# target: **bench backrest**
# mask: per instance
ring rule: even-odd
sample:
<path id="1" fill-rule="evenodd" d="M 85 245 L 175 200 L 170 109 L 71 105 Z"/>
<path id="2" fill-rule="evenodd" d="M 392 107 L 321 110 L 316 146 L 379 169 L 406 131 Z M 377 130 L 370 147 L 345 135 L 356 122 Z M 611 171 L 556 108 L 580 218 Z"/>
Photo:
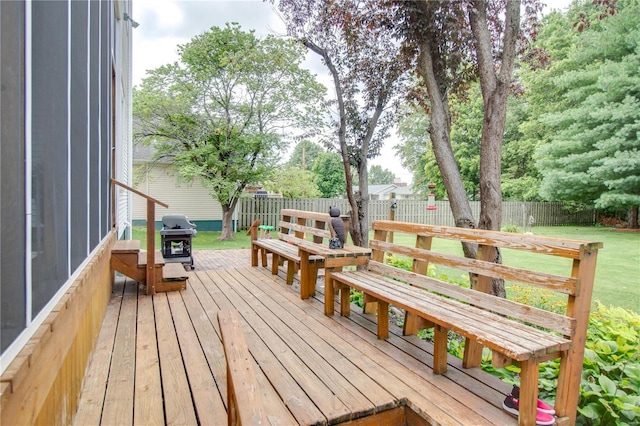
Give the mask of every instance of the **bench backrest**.
<path id="1" fill-rule="evenodd" d="M 518 320 L 560 333 L 570 339 L 585 334 L 587 325 L 594 279 L 597 251 L 603 247 L 602 243 L 546 237 L 534 235 L 388 221 L 376 221 L 372 224 L 374 236 L 370 243 L 372 258 L 368 268 L 377 272 L 392 276 L 428 290 L 472 304 Z M 501 278 L 508 282 L 543 288 L 566 297 L 564 315 L 489 295 L 493 278 Z M 426 277 L 429 262 L 477 275 L 477 293 L 443 281 Z M 460 248 L 460 255 L 443 254 L 431 249 L 435 238 L 475 244 L 479 247 L 477 259 L 468 259 L 463 256 Z M 508 265 L 508 250 L 526 251 L 532 255 L 531 263 L 540 262 L 540 258 L 547 256 L 538 270 Z M 413 258 L 412 272 L 406 272 L 384 264 L 385 253 Z M 561 274 L 545 272 L 546 266 L 553 263 L 549 257 L 567 259 L 567 273 Z M 414 248 L 388 241 L 390 234 L 397 242 L 401 237 L 406 244 L 406 237 L 401 234 L 409 234 L 415 242 Z M 496 248 L 502 253 L 503 265 L 492 262 L 496 257 Z"/>
<path id="2" fill-rule="evenodd" d="M 279 224 L 281 234 L 294 234 L 295 238 L 310 239 L 316 243 L 323 244 L 325 240 L 331 238 L 330 224 L 331 220 L 331 216 L 327 213 L 322 213 L 309 211 L 290 209 L 282 209 L 281 214 L 282 218 Z M 341 215 L 346 230 L 349 229 L 349 215 Z"/>

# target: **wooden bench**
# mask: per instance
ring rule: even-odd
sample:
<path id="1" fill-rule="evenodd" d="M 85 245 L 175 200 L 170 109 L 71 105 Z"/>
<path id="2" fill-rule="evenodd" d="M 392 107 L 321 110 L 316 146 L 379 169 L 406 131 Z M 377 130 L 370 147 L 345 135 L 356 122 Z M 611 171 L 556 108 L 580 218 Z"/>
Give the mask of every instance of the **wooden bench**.
<path id="1" fill-rule="evenodd" d="M 227 405 L 228 425 L 270 425 L 260 391 L 260 387 L 257 381 L 252 358 L 249 352 L 242 328 L 241 320 L 238 311 L 218 311 L 218 320 L 227 366 Z"/>
<path id="2" fill-rule="evenodd" d="M 420 328 L 434 327 L 434 374 L 446 373 L 448 331 L 452 330 L 466 338 L 463 366 L 467 368 L 480 366 L 483 345 L 493 350 L 493 365 L 503 366 L 512 361 L 519 363 L 521 370 L 519 424 L 534 425 L 538 391 L 538 363 L 557 358 L 561 358 L 555 406 L 559 424 L 571 424 L 575 422 L 597 253 L 602 243 L 543 237 L 539 236 L 388 221 L 377 221 L 373 223 L 374 236 L 370 243 L 372 257 L 363 270 L 331 273 L 332 285 L 342 291 L 353 288 L 363 292 L 365 302 L 376 302 L 378 310 L 377 334 L 380 339 L 387 338 L 389 327 L 388 308 L 390 304 L 405 310 L 404 334 L 413 334 Z M 566 309 L 563 315 L 490 295 L 492 278 L 501 278 L 510 282 L 543 288 L 561 296 Z M 503 254 L 510 250 L 517 250 L 567 259 L 568 273 L 563 276 L 494 263 L 497 248 Z M 455 268 L 478 277 L 475 289 L 469 289 L 425 276 L 429 263 Z M 477 259 L 439 253 L 431 250 L 434 237 L 479 245 Z M 403 256 L 412 260 L 412 272 L 385 264 L 385 255 Z M 390 232 L 396 238 L 408 233 L 415 242 L 415 248 L 387 242 Z M 349 315 L 349 304 L 341 303 L 341 315 Z"/>
<path id="3" fill-rule="evenodd" d="M 286 282 L 291 286 L 295 275 L 299 269 L 301 260 L 297 246 L 291 242 L 285 241 L 281 238 L 262 239 L 258 238 L 260 221 L 258 218 L 252 225 L 247 234 L 251 236 L 252 266 L 258 266 L 258 259 L 261 258 L 262 266 L 267 268 L 267 254 L 272 253 L 272 274 L 276 275 L 280 264 L 287 262 L 287 269 Z M 280 234 L 287 235 L 291 234 L 300 239 L 308 239 L 319 244 L 328 244 L 328 240 L 331 236 L 329 225 L 331 217 L 328 213 L 322 213 L 290 209 L 284 209 L 280 212 L 282 217 L 278 225 Z M 324 267 L 324 257 L 311 255 L 309 259 L 313 283 L 317 277 L 318 269 Z M 348 222 L 345 226 L 348 230 Z"/>

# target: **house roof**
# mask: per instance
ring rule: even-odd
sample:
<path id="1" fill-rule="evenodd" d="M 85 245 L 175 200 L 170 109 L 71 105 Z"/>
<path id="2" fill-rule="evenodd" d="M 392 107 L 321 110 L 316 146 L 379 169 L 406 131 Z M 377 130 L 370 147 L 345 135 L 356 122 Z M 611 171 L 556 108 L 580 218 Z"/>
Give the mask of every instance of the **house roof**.
<path id="1" fill-rule="evenodd" d="M 133 146 L 132 157 L 134 163 L 147 163 L 151 162 L 164 163 L 171 163 L 171 160 L 167 158 L 162 158 L 154 161 L 154 157 L 156 152 L 155 148 L 153 144 L 135 143 Z"/>
<path id="2" fill-rule="evenodd" d="M 395 184 L 383 184 L 379 185 L 368 185 L 368 192 L 369 196 L 374 195 L 385 195 L 394 192 L 398 195 L 413 195 L 412 186 L 399 186 Z M 360 188 L 358 186 L 353 186 L 355 192 Z"/>

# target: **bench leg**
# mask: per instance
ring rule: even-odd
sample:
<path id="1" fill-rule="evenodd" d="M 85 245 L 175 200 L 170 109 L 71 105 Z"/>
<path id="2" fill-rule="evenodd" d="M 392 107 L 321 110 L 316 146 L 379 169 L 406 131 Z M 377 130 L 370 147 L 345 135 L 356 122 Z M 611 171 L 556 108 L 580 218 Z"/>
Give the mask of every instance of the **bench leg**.
<path id="1" fill-rule="evenodd" d="M 363 293 L 363 313 L 366 314 L 375 314 L 378 308 L 377 299 L 374 298 L 365 293 L 364 295 Z"/>
<path id="2" fill-rule="evenodd" d="M 272 264 L 271 271 L 272 275 L 277 275 L 279 270 L 279 257 L 275 252 L 273 253 L 272 254 Z"/>
<path id="3" fill-rule="evenodd" d="M 267 267 L 267 253 L 266 249 L 262 248 L 260 249 L 261 255 L 262 265 L 263 267 Z"/>
<path id="4" fill-rule="evenodd" d="M 560 364 L 558 378 L 558 384 L 556 392 L 555 408 L 557 417 L 564 417 L 568 415 L 572 406 L 575 411 L 575 405 L 570 404 L 569 400 L 572 389 L 570 387 L 570 383 L 572 380 L 571 376 L 572 372 L 569 363 L 570 355 L 566 352 L 562 352 L 560 356 Z M 579 381 L 579 375 L 577 378 L 573 378 L 574 381 Z M 573 374 L 578 374 L 575 370 Z"/>
<path id="5" fill-rule="evenodd" d="M 335 290 L 337 285 L 338 286 L 342 284 L 338 283 L 334 284 L 331 273 L 336 270 L 333 268 L 325 268 L 325 284 L 324 293 L 325 297 L 324 304 L 324 311 L 325 315 L 329 316 L 333 316 L 335 307 L 334 304 Z M 341 305 L 341 315 L 343 310 Z"/>
<path id="6" fill-rule="evenodd" d="M 288 285 L 292 285 L 294 278 L 296 266 L 295 262 L 291 260 L 287 260 L 287 269 L 286 284 Z"/>
<path id="7" fill-rule="evenodd" d="M 483 348 L 483 345 L 474 340 L 467 338 L 465 341 L 465 345 L 463 359 L 463 368 L 472 368 L 479 367 L 481 364 Z"/>
<path id="8" fill-rule="evenodd" d="M 350 316 L 350 293 L 351 289 L 350 287 L 340 283 L 336 283 L 336 287 L 340 292 L 340 310 L 341 316 Z"/>
<path id="9" fill-rule="evenodd" d="M 434 327 L 433 323 L 409 311 L 405 311 L 405 317 L 403 325 L 403 335 L 413 335 L 417 334 L 419 330 Z"/>
<path id="10" fill-rule="evenodd" d="M 310 296 L 310 272 L 309 253 L 305 251 L 301 250 L 300 255 L 300 269 L 301 267 L 300 276 L 300 295 L 301 299 L 308 299 Z"/>
<path id="11" fill-rule="evenodd" d="M 258 254 L 259 250 L 256 246 L 252 245 L 251 252 L 251 263 L 252 267 L 257 267 L 258 265 Z"/>
<path id="12" fill-rule="evenodd" d="M 314 263 L 310 265 L 309 272 L 309 285 L 310 295 L 313 296 L 316 294 L 316 287 L 319 267 L 318 263 Z"/>
<path id="13" fill-rule="evenodd" d="M 378 339 L 387 339 L 389 334 L 389 303 L 382 301 L 378 301 L 378 324 L 377 328 L 378 332 L 377 335 Z"/>
<path id="14" fill-rule="evenodd" d="M 442 327 L 438 325 L 435 325 L 434 330 L 434 361 L 433 370 L 434 374 L 442 374 L 446 373 L 447 369 L 447 364 L 448 352 L 447 348 L 448 338 L 448 329 Z"/>
<path id="15" fill-rule="evenodd" d="M 521 366 L 519 406 L 519 426 L 531 425 L 535 425 L 536 421 L 536 415 L 538 395 L 538 384 L 539 368 L 537 360 L 533 359 L 533 360 L 522 361 Z"/>

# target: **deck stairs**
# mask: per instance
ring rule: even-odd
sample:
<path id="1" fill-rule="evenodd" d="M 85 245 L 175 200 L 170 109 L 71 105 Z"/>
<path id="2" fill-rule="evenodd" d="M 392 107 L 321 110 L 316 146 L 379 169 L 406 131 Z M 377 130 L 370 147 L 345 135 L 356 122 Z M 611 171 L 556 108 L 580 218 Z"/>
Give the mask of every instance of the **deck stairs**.
<path id="1" fill-rule="evenodd" d="M 136 240 L 118 240 L 112 248 L 110 261 L 111 269 L 117 271 L 138 282 L 146 283 L 147 263 L 146 251 L 140 249 L 140 241 Z M 181 263 L 165 263 L 164 259 L 160 251 L 156 251 L 155 256 L 155 292 L 161 292 L 174 291 L 186 289 L 187 280 L 189 276 L 184 267 Z"/>

